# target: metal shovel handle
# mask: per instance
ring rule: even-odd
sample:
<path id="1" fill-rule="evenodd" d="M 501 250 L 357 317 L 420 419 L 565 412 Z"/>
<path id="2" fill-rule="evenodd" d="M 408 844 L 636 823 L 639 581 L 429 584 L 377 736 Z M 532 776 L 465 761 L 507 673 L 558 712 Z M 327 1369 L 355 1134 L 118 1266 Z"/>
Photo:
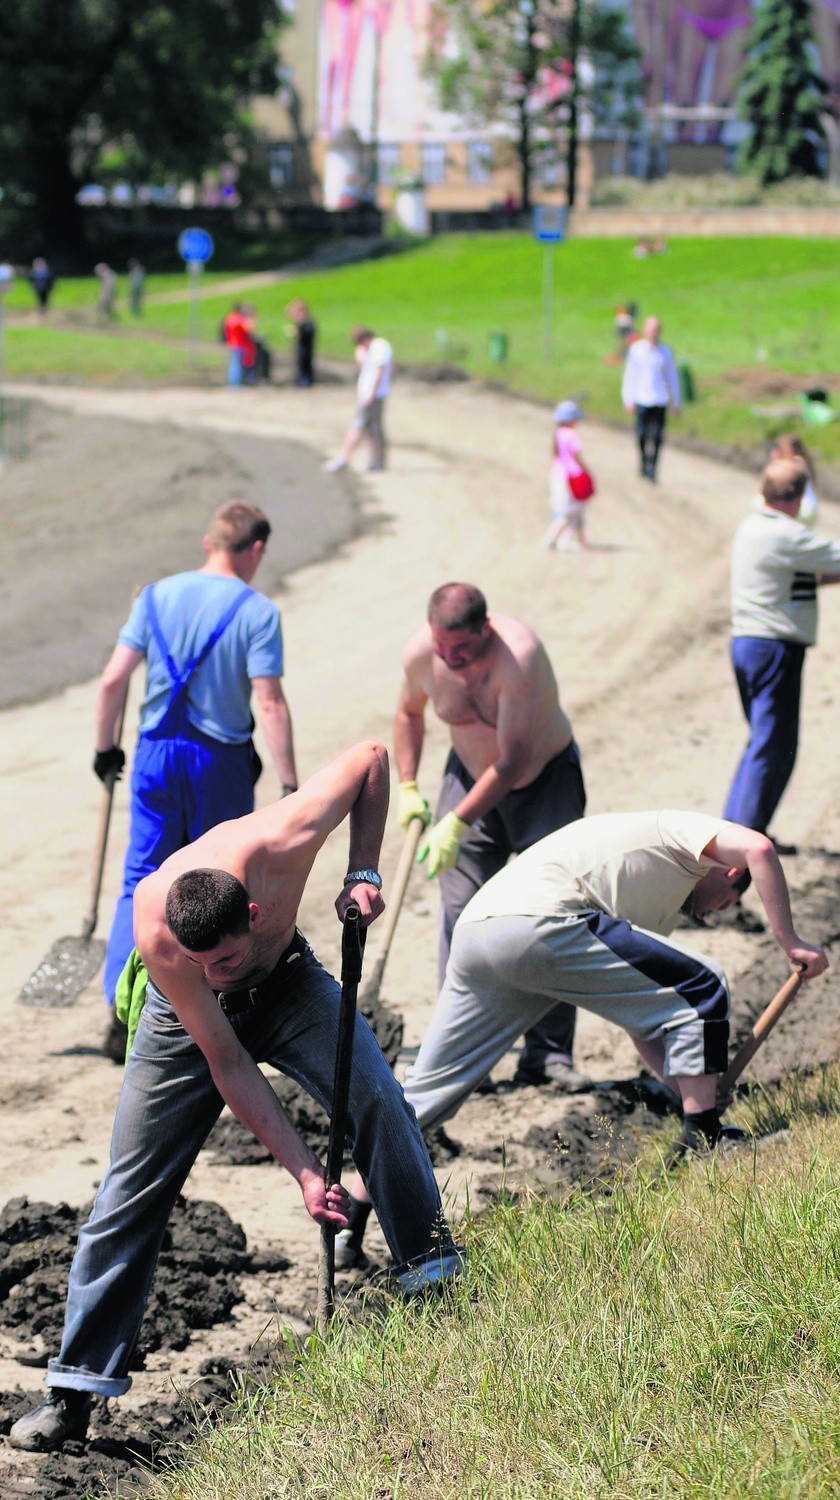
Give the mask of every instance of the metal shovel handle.
<path id="1" fill-rule="evenodd" d="M 340 1182 L 343 1162 L 355 1026 L 358 988 L 361 978 L 366 929 L 362 925 L 360 908 L 351 902 L 344 916 L 341 951 L 341 998 L 325 1181 L 327 1188 Z M 320 1242 L 317 1317 L 318 1332 L 325 1334 L 334 1309 L 335 1285 L 334 1227 L 322 1224 Z"/>

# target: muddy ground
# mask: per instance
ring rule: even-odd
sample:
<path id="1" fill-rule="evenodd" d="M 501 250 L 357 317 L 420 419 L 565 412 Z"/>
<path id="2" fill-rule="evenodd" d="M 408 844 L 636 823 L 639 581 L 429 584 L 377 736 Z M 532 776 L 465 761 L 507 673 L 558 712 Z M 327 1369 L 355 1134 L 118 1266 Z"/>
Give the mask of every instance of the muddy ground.
<path id="1" fill-rule="evenodd" d="M 290 557 L 305 565 L 281 580 L 288 683 L 303 775 L 362 734 L 388 739 L 401 650 L 432 587 L 452 573 L 481 582 L 497 605 L 530 619 L 547 642 L 582 749 L 591 811 L 661 805 L 719 809 L 744 736 L 726 653 L 727 541 L 753 490 L 752 478 L 694 456 L 666 450 L 662 484 L 654 493 L 635 480 L 628 437 L 585 426 L 584 448 L 600 480 L 587 557 L 541 554 L 536 544 L 545 524 L 545 412 L 471 387 L 399 387 L 392 406 L 392 470 L 368 479 L 320 472 L 350 413 L 342 387 L 312 393 L 144 392 L 52 391 L 33 428 L 42 434 L 25 468 L 9 465 L 0 480 L 0 513 L 15 544 L 0 566 L 0 619 L 18 665 L 2 685 L 6 703 L 40 699 L 1 713 L 0 788 L 11 859 L 1 874 L 4 1048 L 0 1052 L 0 1113 L 6 1146 L 0 1194 L 0 1434 L 37 1398 L 44 1364 L 55 1348 L 74 1233 L 103 1171 L 120 1072 L 98 1054 L 104 1015 L 93 983 L 73 1007 L 47 1013 L 16 1005 L 16 991 L 58 934 L 78 930 L 99 791 L 89 771 L 93 679 L 121 621 L 139 556 L 150 574 L 191 565 L 203 520 L 233 483 L 282 508 L 260 586 L 275 591 Z M 90 1440 L 46 1461 L 0 1446 L 0 1494 L 51 1500 L 92 1490 L 128 1495 L 143 1488 L 144 1465 L 178 1451 L 205 1405 L 215 1421 L 232 1383 L 285 1356 L 276 1332 L 305 1338 L 314 1308 L 318 1241 L 295 1189 L 227 1113 L 196 1164 L 167 1242 L 128 1397 L 95 1410 Z M 620 1031 L 582 1015 L 576 1052 L 597 1090 L 572 1100 L 510 1083 L 515 1057 L 499 1064 L 493 1091 L 473 1097 L 432 1147 L 439 1178 L 455 1218 L 467 1191 L 477 1212 L 506 1190 L 594 1183 L 606 1191 L 617 1168 L 637 1155 L 670 1106 L 640 1083 L 634 1051 Z M 840 726 L 840 589 L 824 599 L 821 643 L 807 664 L 801 763 L 778 820 L 778 835 L 799 849 L 785 860 L 801 934 L 834 943 L 840 934 L 840 807 L 832 769 Z M 380 1038 L 401 1072 L 421 1037 L 433 1002 L 437 891 L 418 873 L 411 882 L 382 993 L 398 1015 L 379 1018 Z M 832 974 L 802 992 L 755 1062 L 754 1074 L 771 1084 L 840 1052 L 840 1003 Z M 787 966 L 771 936 L 722 925 L 678 937 L 724 962 L 732 980 L 737 1041 L 783 981 Z M 337 961 L 338 936 L 331 904 L 346 866 L 343 838 L 324 849 L 302 912 L 302 926 L 329 965 Z M 326 1119 L 284 1080 L 278 1087 L 301 1132 L 322 1152 Z M 439 726 L 430 721 L 420 787 L 431 796 L 446 745 Z M 100 930 L 116 887 L 126 808 L 118 801 Z M 348 1299 L 388 1265 L 382 1238 L 372 1230 L 369 1274 L 339 1279 Z M 386 882 L 399 854 L 400 830 L 390 826 L 382 861 Z M 101 489 L 112 523 L 95 527 Z M 838 515 L 825 506 L 825 527 L 839 533 Z M 79 591 L 89 561 L 93 585 Z M 261 800 L 276 794 L 265 776 Z"/>

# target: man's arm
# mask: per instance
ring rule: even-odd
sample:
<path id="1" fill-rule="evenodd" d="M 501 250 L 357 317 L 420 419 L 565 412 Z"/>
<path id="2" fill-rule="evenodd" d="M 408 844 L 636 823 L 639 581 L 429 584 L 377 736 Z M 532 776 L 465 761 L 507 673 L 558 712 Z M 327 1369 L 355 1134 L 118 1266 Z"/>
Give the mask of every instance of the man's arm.
<path id="1" fill-rule="evenodd" d="M 142 652 L 118 642 L 101 676 L 97 687 L 94 712 L 95 726 L 95 748 L 97 752 L 107 751 L 114 746 L 117 725 L 131 674 L 144 658 Z"/>
<path id="2" fill-rule="evenodd" d="M 252 679 L 255 713 L 265 738 L 271 760 L 282 790 L 296 789 L 298 784 L 294 753 L 291 715 L 279 678 L 275 676 L 257 676 Z"/>
<path id="3" fill-rule="evenodd" d="M 188 962 L 163 924 L 157 922 L 154 937 L 147 938 L 141 897 L 136 917 L 138 947 L 153 981 L 169 999 L 182 1023 L 203 1052 L 218 1091 L 237 1118 L 252 1132 L 299 1184 L 308 1213 L 319 1223 L 345 1227 L 347 1205 L 343 1189 L 325 1189 L 323 1166 L 296 1131 L 262 1072 L 241 1044 L 200 971 Z"/>
<path id="4" fill-rule="evenodd" d="M 748 868 L 756 890 L 769 920 L 775 939 L 794 965 L 803 968 L 803 978 L 810 979 L 823 972 L 828 966 L 827 956 L 821 947 L 804 942 L 794 928 L 788 888 L 782 867 L 771 840 L 764 835 L 728 821 L 717 836 L 706 846 L 704 853 L 729 868 Z"/>

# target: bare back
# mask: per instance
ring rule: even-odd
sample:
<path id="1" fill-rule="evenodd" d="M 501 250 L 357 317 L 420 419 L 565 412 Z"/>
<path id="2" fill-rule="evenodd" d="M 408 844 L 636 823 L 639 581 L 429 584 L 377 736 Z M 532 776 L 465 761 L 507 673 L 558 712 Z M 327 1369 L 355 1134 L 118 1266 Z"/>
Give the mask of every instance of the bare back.
<path id="1" fill-rule="evenodd" d="M 550 760 L 568 746 L 572 738 L 571 725 L 560 704 L 556 679 L 545 648 L 531 629 L 515 617 L 493 614 L 490 618 L 491 633 L 487 650 L 465 669 L 452 669 L 435 653 L 430 629 L 427 625 L 409 642 L 404 661 L 408 688 L 421 692 L 432 704 L 439 718 L 450 726 L 453 747 L 475 780 L 496 761 L 505 747 L 508 722 L 528 720 L 528 760 L 514 787 L 529 786 Z"/>

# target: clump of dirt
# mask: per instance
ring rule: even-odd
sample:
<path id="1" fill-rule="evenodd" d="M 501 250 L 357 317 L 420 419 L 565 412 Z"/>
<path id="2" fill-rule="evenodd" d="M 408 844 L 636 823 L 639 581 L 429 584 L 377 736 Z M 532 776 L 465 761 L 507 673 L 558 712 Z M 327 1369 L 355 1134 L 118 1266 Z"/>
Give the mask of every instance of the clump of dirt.
<path id="1" fill-rule="evenodd" d="M 290 1263 L 279 1250 L 250 1253 L 243 1230 L 215 1203 L 180 1198 L 169 1221 L 139 1341 L 131 1362 L 131 1369 L 143 1369 L 147 1354 L 158 1349 L 185 1349 L 194 1331 L 228 1321 L 234 1306 L 243 1299 L 240 1277 L 260 1271 L 284 1272 Z M 67 1277 L 79 1230 L 89 1214 L 90 1205 L 80 1210 L 21 1199 L 11 1200 L 0 1214 L 0 1327 L 35 1343 L 25 1362 L 46 1365 L 47 1353 L 57 1350 L 62 1333 Z"/>
<path id="2" fill-rule="evenodd" d="M 815 388 L 830 390 L 837 389 L 838 381 L 836 377 L 822 373 L 812 376 L 780 370 L 767 365 L 736 366 L 728 368 L 721 377 L 734 393 L 749 401 L 758 401 L 788 397 L 795 398 L 804 391 Z"/>

